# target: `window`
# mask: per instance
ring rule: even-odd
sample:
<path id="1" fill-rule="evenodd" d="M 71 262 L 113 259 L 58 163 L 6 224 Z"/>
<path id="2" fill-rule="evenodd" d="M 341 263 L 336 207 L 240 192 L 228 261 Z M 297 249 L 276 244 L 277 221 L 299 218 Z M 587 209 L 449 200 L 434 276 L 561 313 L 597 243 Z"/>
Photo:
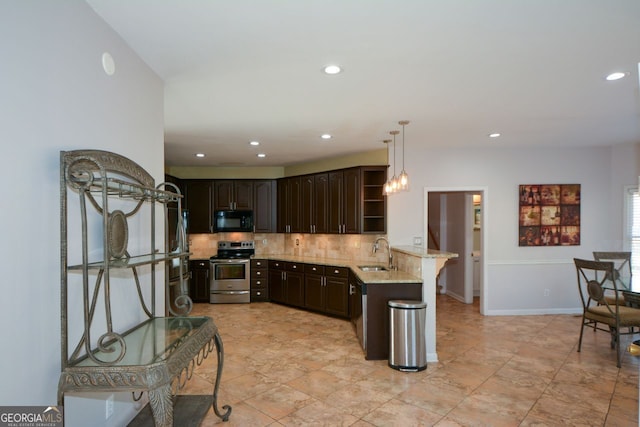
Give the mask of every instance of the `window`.
<path id="1" fill-rule="evenodd" d="M 637 277 L 636 275 L 640 274 L 640 194 L 637 187 L 627 187 L 625 190 L 625 228 L 623 245 L 625 250 L 630 250 L 632 253 L 632 274 Z"/>

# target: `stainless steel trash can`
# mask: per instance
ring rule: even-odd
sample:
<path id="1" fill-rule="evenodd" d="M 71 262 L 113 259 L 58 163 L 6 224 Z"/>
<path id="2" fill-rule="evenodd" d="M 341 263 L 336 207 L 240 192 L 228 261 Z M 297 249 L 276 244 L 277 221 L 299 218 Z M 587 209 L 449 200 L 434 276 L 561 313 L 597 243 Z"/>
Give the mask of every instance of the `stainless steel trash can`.
<path id="1" fill-rule="evenodd" d="M 425 322 L 426 316 L 426 303 L 421 301 L 405 300 L 392 300 L 388 302 L 389 312 L 390 335 L 389 346 L 389 356 L 388 365 L 392 368 L 397 370 L 414 372 L 423 370 L 427 368 L 426 357 Z"/>

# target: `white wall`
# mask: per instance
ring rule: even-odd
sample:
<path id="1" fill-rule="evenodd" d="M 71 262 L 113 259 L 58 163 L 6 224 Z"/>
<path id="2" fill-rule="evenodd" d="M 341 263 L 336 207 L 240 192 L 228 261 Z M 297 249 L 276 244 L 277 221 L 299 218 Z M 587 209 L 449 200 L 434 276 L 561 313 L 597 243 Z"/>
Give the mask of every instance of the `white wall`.
<path id="1" fill-rule="evenodd" d="M 0 301 L 0 321 L 3 345 L 0 367 L 3 385 L 0 389 L 0 402 L 4 405 L 55 405 L 60 366 L 60 285 L 59 150 L 90 148 L 114 151 L 131 158 L 145 168 L 160 182 L 163 176 L 163 83 L 92 10 L 84 1 L 70 0 L 61 2 L 22 0 L 0 2 L 0 50 L 2 57 L 0 73 L 0 119 L 4 159 L 0 174 L 4 193 L 0 220 L 4 228 L 0 253 L 2 297 Z M 116 418 L 124 411 L 117 410 L 108 423 L 104 421 L 104 403 L 87 410 L 85 421 L 65 425 L 122 425 L 126 420 Z M 102 70 L 101 57 L 104 51 L 110 52 L 116 62 L 116 72 L 111 78 Z"/>
<path id="2" fill-rule="evenodd" d="M 424 236 L 424 187 L 468 188 L 487 187 L 483 215 L 487 251 L 482 253 L 487 263 L 485 279 L 486 314 L 537 313 L 570 312 L 579 310 L 575 280 L 575 270 L 572 264 L 573 257 L 592 257 L 592 250 L 612 250 L 621 248 L 622 212 L 622 186 L 637 183 L 638 169 L 638 149 L 636 145 L 611 148 L 604 147 L 584 148 L 545 148 L 428 149 L 422 149 L 411 146 L 406 167 L 411 179 L 411 191 L 390 196 L 388 206 L 390 242 L 394 245 L 411 244 L 413 236 Z M 581 245 L 565 247 L 518 247 L 518 185 L 528 183 L 577 183 L 582 185 L 581 222 Z M 549 297 L 543 297 L 545 289 L 549 289 Z"/>

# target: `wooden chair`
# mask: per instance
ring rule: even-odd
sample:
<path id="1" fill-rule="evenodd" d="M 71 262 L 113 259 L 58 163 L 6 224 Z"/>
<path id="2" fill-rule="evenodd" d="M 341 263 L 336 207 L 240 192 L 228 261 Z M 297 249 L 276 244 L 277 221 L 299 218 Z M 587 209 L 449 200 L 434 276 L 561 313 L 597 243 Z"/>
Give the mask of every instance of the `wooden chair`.
<path id="1" fill-rule="evenodd" d="M 583 314 L 579 342 L 577 351 L 581 352 L 581 345 L 585 326 L 611 333 L 611 348 L 616 348 L 618 369 L 621 365 L 621 359 L 620 336 L 634 333 L 631 328 L 640 326 L 640 309 L 626 306 L 620 302 L 621 291 L 618 287 L 618 281 L 607 279 L 614 276 L 615 267 L 613 262 L 586 260 L 574 258 L 577 275 L 579 292 L 583 308 Z M 612 299 L 610 303 L 605 296 L 605 290 L 613 290 Z M 609 329 L 601 328 L 598 324 L 606 324 Z M 621 331 L 625 328 L 626 332 Z"/>

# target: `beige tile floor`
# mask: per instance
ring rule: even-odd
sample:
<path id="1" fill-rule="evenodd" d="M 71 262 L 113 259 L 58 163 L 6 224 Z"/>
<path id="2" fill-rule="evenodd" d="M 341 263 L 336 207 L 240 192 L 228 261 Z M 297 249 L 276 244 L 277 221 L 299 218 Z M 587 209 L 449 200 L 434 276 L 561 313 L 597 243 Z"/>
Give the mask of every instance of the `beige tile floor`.
<path id="1" fill-rule="evenodd" d="M 275 304 L 225 305 L 196 304 L 193 314 L 212 316 L 219 328 L 225 347 L 224 368 L 219 396 L 219 405 L 232 404 L 233 412 L 227 425 L 251 426 L 284 425 L 404 426 L 419 425 L 454 426 L 638 426 L 638 376 L 640 359 L 625 353 L 621 370 L 616 368 L 614 351 L 609 348 L 608 333 L 586 331 L 581 354 L 576 352 L 580 317 L 568 315 L 512 316 L 480 316 L 477 304 L 464 305 L 446 296 L 437 296 L 437 346 L 439 362 L 429 364 L 427 370 L 417 373 L 403 373 L 390 369 L 384 361 L 366 361 L 349 322 Z M 182 393 L 201 394 L 211 393 L 217 360 L 212 354 L 197 370 Z M 210 411 L 201 425 L 210 426 L 223 423 Z M 624 345 L 639 336 L 625 337 Z"/>

